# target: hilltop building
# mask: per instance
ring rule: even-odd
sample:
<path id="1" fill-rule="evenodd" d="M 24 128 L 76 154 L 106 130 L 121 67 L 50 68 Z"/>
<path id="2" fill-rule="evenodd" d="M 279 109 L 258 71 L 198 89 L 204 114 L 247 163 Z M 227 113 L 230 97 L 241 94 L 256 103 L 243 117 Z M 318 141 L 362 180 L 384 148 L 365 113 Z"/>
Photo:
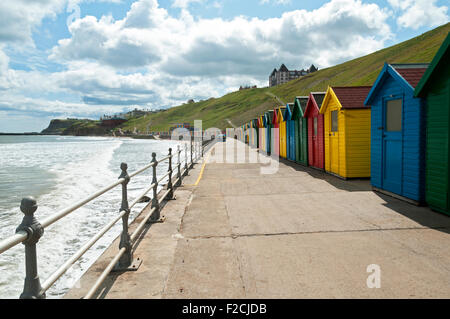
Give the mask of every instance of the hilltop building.
<path id="1" fill-rule="evenodd" d="M 258 87 L 255 85 L 253 86 L 240 86 L 239 91 L 250 89 L 254 89 Z"/>
<path id="2" fill-rule="evenodd" d="M 318 69 L 312 64 L 309 69 L 305 70 L 304 69 L 300 70 L 289 70 L 283 63 L 280 68 L 278 70 L 274 69 L 269 77 L 269 87 L 271 87 L 285 83 L 290 81 L 317 71 Z"/>

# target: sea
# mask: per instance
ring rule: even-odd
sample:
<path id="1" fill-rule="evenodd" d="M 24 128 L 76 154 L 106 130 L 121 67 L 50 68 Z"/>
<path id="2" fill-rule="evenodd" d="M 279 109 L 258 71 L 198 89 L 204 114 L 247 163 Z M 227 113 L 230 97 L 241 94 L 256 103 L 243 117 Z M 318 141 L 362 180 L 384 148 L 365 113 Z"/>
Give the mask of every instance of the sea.
<path id="1" fill-rule="evenodd" d="M 33 196 L 39 205 L 34 217 L 41 220 L 75 203 L 117 180 L 121 172 L 120 165 L 123 161 L 128 164 L 128 172 L 131 173 L 150 163 L 152 152 L 156 152 L 158 159 L 166 156 L 170 147 L 175 150 L 180 142 L 175 141 L 105 137 L 39 136 L 0 136 L 0 241 L 14 234 L 23 217 L 19 208 L 22 197 Z M 37 245 L 38 271 L 41 283 L 119 213 L 121 202 L 121 185 L 48 227 Z M 46 292 L 46 298 L 61 298 L 75 283 L 121 232 L 122 226 L 121 220 L 103 237 Z M 18 298 L 23 289 L 25 274 L 24 246 L 20 244 L 0 255 L 0 298 Z M 133 178 L 128 185 L 129 202 L 142 193 L 143 189 L 151 185 L 152 177 L 152 168 Z M 147 205 L 143 203 L 135 206 L 130 214 L 130 222 Z M 169 163 L 163 162 L 157 166 L 157 176 L 163 176 L 167 171 Z M 178 163 L 175 157 L 174 164 Z M 151 197 L 152 192 L 146 195 Z"/>

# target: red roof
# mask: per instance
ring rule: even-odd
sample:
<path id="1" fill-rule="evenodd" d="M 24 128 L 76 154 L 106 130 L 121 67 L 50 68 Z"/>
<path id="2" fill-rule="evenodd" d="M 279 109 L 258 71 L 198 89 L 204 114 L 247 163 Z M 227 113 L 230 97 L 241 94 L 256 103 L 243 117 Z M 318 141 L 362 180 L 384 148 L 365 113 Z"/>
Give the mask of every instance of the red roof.
<path id="1" fill-rule="evenodd" d="M 421 79 L 427 68 L 426 67 L 418 68 L 402 68 L 396 67 L 394 66 L 395 70 L 414 88 L 415 88 Z"/>
<path id="2" fill-rule="evenodd" d="M 332 91 L 333 90 L 342 106 L 343 110 L 344 109 L 370 108 L 366 106 L 365 107 L 364 102 L 370 91 L 372 87 L 370 86 L 355 86 L 353 87 L 332 87 Z"/>

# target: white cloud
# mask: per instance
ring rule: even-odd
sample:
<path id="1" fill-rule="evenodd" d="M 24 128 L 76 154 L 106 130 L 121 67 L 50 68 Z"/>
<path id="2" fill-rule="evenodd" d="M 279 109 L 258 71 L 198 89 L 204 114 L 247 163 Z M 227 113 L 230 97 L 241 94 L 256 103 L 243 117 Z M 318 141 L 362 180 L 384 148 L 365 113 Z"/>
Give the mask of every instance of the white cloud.
<path id="1" fill-rule="evenodd" d="M 197 100 L 222 95 L 246 84 L 265 86 L 270 71 L 284 62 L 289 68 L 304 68 L 312 63 L 322 68 L 380 49 L 392 34 L 387 23 L 388 13 L 375 4 L 366 4 L 358 0 L 332 0 L 314 11 L 298 10 L 284 13 L 281 17 L 268 19 L 238 17 L 228 20 L 219 18 L 211 19 L 193 18 L 186 8 L 190 1 L 177 1 L 172 4 L 182 8 L 179 17 L 172 16 L 154 0 L 140 0 L 135 2 L 122 20 L 115 20 L 109 16 L 98 18 L 89 16 L 76 20 L 69 26 L 70 38 L 60 40 L 52 50 L 50 58 L 64 66 L 64 70 L 52 73 L 14 71 L 2 85 L 9 90 L 0 98 L 0 110 L 14 108 L 21 112 L 35 111 L 44 114 L 49 114 L 53 110 L 59 114 L 118 112 L 137 105 L 146 108 L 156 108 L 174 106 L 193 98 Z M 4 72 L 7 59 L 0 52 L 0 72 Z M 63 95 L 79 99 L 74 102 L 63 101 Z M 23 92 L 29 92 L 40 98 L 29 99 Z"/>
<path id="2" fill-rule="evenodd" d="M 0 1 L 0 42 L 11 42 L 24 41 L 32 45 L 32 40 L 31 38 L 32 32 L 41 22 L 46 17 L 55 17 L 57 12 L 61 12 L 67 0 L 15 0 L 13 1 Z"/>
<path id="3" fill-rule="evenodd" d="M 449 22 L 449 16 L 447 15 L 448 7 L 446 6 L 436 6 L 436 0 L 388 0 L 388 1 L 394 9 L 401 11 L 401 13 L 397 19 L 397 24 L 402 27 L 407 28 L 417 29 L 424 26 L 433 27 Z"/>
<path id="4" fill-rule="evenodd" d="M 187 9 L 190 4 L 193 3 L 202 3 L 206 1 L 204 0 L 174 0 L 172 6 L 172 7 L 184 9 Z"/>
<path id="5" fill-rule="evenodd" d="M 100 19 L 89 17 L 76 21 L 70 26 L 71 38 L 62 40 L 53 50 L 52 58 L 62 62 L 81 61 L 92 61 L 122 69 L 155 67 L 156 70 L 161 69 L 173 75 L 184 76 L 252 75 L 258 77 L 268 72 L 264 69 L 270 69 L 282 62 L 297 67 L 311 63 L 316 63 L 323 67 L 381 48 L 391 34 L 386 21 L 388 13 L 374 4 L 364 4 L 358 0 L 333 0 L 314 11 L 299 10 L 285 13 L 279 18 L 265 19 L 238 17 L 231 20 L 224 20 L 219 18 L 195 20 L 185 9 L 179 18 L 171 17 L 166 10 L 159 7 L 156 0 L 142 0 L 133 4 L 125 19 L 118 21 L 104 17 Z"/>
<path id="6" fill-rule="evenodd" d="M 9 63 L 9 57 L 3 52 L 1 46 L 0 48 L 0 76 L 2 76 L 7 72 Z"/>
<path id="7" fill-rule="evenodd" d="M 273 3 L 277 5 L 282 5 L 291 4 L 292 1 L 290 0 L 260 0 L 260 4 L 264 4 Z"/>

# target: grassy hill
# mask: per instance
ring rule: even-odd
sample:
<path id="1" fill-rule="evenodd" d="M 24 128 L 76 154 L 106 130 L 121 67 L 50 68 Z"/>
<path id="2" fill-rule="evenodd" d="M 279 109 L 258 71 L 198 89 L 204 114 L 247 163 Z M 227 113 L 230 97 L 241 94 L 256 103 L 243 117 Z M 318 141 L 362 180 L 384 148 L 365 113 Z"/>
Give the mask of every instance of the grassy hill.
<path id="1" fill-rule="evenodd" d="M 270 88 L 252 89 L 234 92 L 219 98 L 212 98 L 205 101 L 174 107 L 164 111 L 131 120 L 124 124 L 121 128 L 133 130 L 136 126 L 137 130 L 146 131 L 146 127 L 150 124 L 150 131 L 167 131 L 174 122 L 188 122 L 192 124 L 195 119 L 203 119 L 203 128 L 216 127 L 222 129 L 231 126 L 230 122 L 237 126 L 247 122 L 271 108 L 281 104 L 274 96 L 285 102 L 292 102 L 295 96 L 308 94 L 312 91 L 325 91 L 329 85 L 343 86 L 366 85 L 372 85 L 385 62 L 392 63 L 423 63 L 430 62 L 450 30 L 450 22 L 442 26 L 409 40 L 396 45 L 356 59 L 335 66 L 320 70 L 312 74 L 276 87 Z"/>

